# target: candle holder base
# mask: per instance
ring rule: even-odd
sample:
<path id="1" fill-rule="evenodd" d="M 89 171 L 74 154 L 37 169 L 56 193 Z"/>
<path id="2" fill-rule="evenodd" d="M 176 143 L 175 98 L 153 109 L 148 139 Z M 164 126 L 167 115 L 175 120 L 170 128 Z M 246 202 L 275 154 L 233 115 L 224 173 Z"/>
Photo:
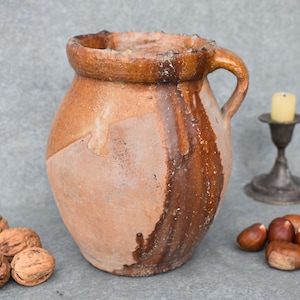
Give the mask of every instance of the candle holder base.
<path id="1" fill-rule="evenodd" d="M 264 174 L 254 177 L 250 183 L 245 186 L 244 190 L 247 195 L 258 201 L 265 202 L 265 203 L 281 205 L 296 204 L 300 204 L 300 178 L 292 175 L 288 167 L 287 160 L 285 156 L 285 149 L 288 144 L 291 141 L 294 127 L 297 123 L 300 123 L 300 115 L 296 114 L 293 122 L 287 123 L 281 123 L 272 121 L 269 114 L 264 114 L 259 117 L 259 120 L 269 124 L 271 133 L 272 140 L 278 150 L 278 154 L 273 167 L 269 174 Z"/>
<path id="2" fill-rule="evenodd" d="M 284 189 L 273 186 L 269 186 L 270 178 L 269 174 L 263 174 L 253 178 L 253 179 L 250 183 L 246 185 L 244 189 L 246 194 L 256 200 L 264 203 L 280 205 L 285 205 L 300 204 L 300 177 L 292 177 L 293 186 Z"/>

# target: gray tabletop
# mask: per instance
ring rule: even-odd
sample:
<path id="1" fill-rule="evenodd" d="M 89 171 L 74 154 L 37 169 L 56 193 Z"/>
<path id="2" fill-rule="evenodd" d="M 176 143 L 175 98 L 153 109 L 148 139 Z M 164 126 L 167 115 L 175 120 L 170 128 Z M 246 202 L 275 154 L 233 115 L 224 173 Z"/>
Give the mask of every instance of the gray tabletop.
<path id="1" fill-rule="evenodd" d="M 245 227 L 255 222 L 269 223 L 273 218 L 289 213 L 300 213 L 300 205 L 286 206 L 267 205 L 253 200 L 244 194 L 243 188 L 253 177 L 270 170 L 276 157 L 276 150 L 271 141 L 268 125 L 258 121 L 259 114 L 270 112 L 272 94 L 278 91 L 292 92 L 300 97 L 300 69 L 299 48 L 300 6 L 297 0 L 283 2 L 279 0 L 256 1 L 203 1 L 109 1 L 48 1 L 17 0 L 0 2 L 0 31 L 1 35 L 0 52 L 0 83 L 1 87 L 0 122 L 2 141 L 0 148 L 0 214 L 8 219 L 11 227 L 28 227 L 40 234 L 44 247 L 52 253 L 57 261 L 54 275 L 43 284 L 33 287 L 22 287 L 12 280 L 0 290 L 0 299 L 258 299 L 296 299 L 299 295 L 300 271 L 286 272 L 270 268 L 265 261 L 264 252 L 248 253 L 241 251 L 236 244 L 236 236 Z M 65 45 L 68 38 L 80 34 L 97 32 L 105 29 L 111 31 L 160 31 L 191 34 L 196 33 L 203 37 L 216 40 L 217 44 L 236 52 L 247 64 L 250 74 L 250 86 L 246 100 L 232 121 L 233 170 L 229 187 L 221 208 L 210 229 L 190 260 L 183 266 L 167 273 L 145 278 L 120 277 L 103 272 L 90 265 L 82 256 L 67 230 L 57 210 L 49 185 L 45 168 L 45 152 L 49 129 L 56 110 L 73 77 L 73 71 L 69 65 L 65 53 Z M 224 71 L 218 71 L 208 77 L 221 106 L 230 95 L 235 85 L 235 78 Z M 300 131 L 296 125 L 293 139 L 286 152 L 293 174 L 300 176 Z M 298 99 L 296 112 L 300 112 L 300 104 Z"/>

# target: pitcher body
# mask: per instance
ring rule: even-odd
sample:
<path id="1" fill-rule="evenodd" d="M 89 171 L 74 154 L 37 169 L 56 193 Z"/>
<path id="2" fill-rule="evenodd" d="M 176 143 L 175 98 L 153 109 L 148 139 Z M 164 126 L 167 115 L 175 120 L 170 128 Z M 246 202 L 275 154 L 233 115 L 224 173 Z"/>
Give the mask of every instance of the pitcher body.
<path id="1" fill-rule="evenodd" d="M 154 33 L 117 33 L 101 32 L 70 39 L 67 46 L 69 60 L 76 73 L 73 81 L 56 114 L 50 132 L 47 150 L 47 170 L 50 183 L 58 209 L 66 226 L 86 259 L 99 269 L 120 275 L 137 276 L 146 276 L 167 271 L 178 267 L 188 260 L 210 226 L 222 200 L 230 177 L 231 163 L 230 120 L 244 99 L 248 84 L 248 72 L 242 61 L 230 51 L 217 47 L 215 43 L 195 36 Z M 237 78 L 237 86 L 230 99 L 220 108 L 209 85 L 206 75 L 218 68 L 223 68 L 233 73 Z"/>

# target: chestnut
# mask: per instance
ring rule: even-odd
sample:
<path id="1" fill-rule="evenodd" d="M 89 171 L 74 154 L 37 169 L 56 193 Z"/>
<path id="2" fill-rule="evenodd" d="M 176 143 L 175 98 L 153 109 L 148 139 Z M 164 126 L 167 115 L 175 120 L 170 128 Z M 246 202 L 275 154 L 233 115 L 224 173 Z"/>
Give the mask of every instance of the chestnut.
<path id="1" fill-rule="evenodd" d="M 295 235 L 297 231 L 300 226 L 300 215 L 296 214 L 288 214 L 284 216 L 284 218 L 290 221 L 294 227 L 295 231 Z"/>
<path id="2" fill-rule="evenodd" d="M 294 243 L 299 244 L 300 246 L 300 226 L 295 234 Z"/>
<path id="3" fill-rule="evenodd" d="M 265 255 L 267 262 L 271 267 L 276 268 L 282 270 L 295 270 L 300 268 L 300 245 L 289 242 L 283 241 L 271 241 L 266 248 Z"/>
<path id="4" fill-rule="evenodd" d="M 247 251 L 257 251 L 261 250 L 264 246 L 266 242 L 267 238 L 267 229 L 265 225 L 261 223 L 255 223 L 248 227 L 243 230 L 237 237 L 237 243 L 240 248 Z"/>
<path id="5" fill-rule="evenodd" d="M 269 225 L 267 238 L 268 242 L 275 241 L 281 241 L 292 242 L 294 241 L 295 233 L 294 227 L 291 222 L 283 217 L 278 217 L 274 219 L 273 219 Z"/>

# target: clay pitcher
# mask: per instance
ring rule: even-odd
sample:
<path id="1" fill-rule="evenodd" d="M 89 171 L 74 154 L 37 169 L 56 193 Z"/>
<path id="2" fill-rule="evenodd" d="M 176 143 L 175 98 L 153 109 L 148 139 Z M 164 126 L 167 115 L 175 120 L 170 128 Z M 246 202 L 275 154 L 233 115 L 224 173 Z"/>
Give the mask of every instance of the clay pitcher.
<path id="1" fill-rule="evenodd" d="M 244 99 L 248 85 L 248 72 L 242 60 L 234 53 L 216 46 L 215 42 L 203 39 L 197 36 L 166 34 L 161 32 L 147 33 L 136 32 L 114 33 L 104 31 L 97 34 L 82 35 L 70 39 L 67 44 L 67 54 L 71 65 L 75 71 L 75 77 L 56 114 L 50 132 L 47 150 L 47 169 L 50 183 L 58 209 L 65 224 L 86 259 L 99 269 L 120 275 L 145 276 L 163 272 L 179 267 L 190 258 L 195 248 L 204 236 L 213 220 L 226 190 L 231 170 L 230 121 Z M 237 79 L 236 88 L 223 107 L 219 107 L 208 82 L 207 75 L 220 67 L 233 73 Z"/>

